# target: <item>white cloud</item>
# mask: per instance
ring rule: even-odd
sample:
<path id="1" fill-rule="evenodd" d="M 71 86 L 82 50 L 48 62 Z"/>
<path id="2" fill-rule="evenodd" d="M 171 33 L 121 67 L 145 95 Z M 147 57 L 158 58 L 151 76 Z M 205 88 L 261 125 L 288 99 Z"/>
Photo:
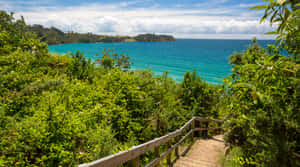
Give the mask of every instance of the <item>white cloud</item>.
<path id="1" fill-rule="evenodd" d="M 255 6 L 262 5 L 266 3 L 241 3 L 237 6 L 245 8 L 249 8 Z"/>
<path id="2" fill-rule="evenodd" d="M 140 4 L 153 1 L 154 0 L 135 0 L 131 1 L 124 1 L 119 4 L 121 8 L 122 7 L 126 7 L 138 4 Z"/>
<path id="3" fill-rule="evenodd" d="M 202 7 L 210 7 L 226 3 L 227 2 L 229 1 L 227 0 L 209 0 L 211 1 L 199 2 L 201 3 L 197 3 L 193 6 Z"/>
<path id="4" fill-rule="evenodd" d="M 240 9 L 221 8 L 211 9 L 189 9 L 164 9 L 153 6 L 148 8 L 141 8 L 129 9 L 124 7 L 142 2 L 137 0 L 119 4 L 84 4 L 80 6 L 75 6 L 62 8 L 54 7 L 42 7 L 21 12 L 15 12 L 18 16 L 23 15 L 28 24 L 41 24 L 48 27 L 53 26 L 66 31 L 72 31 L 84 33 L 89 32 L 100 34 L 121 35 L 135 35 L 141 33 L 158 33 L 171 34 L 183 38 L 237 38 L 250 39 L 255 35 L 261 38 L 273 38 L 273 37 L 263 35 L 264 33 L 273 30 L 267 23 L 259 25 L 259 18 L 258 18 L 247 11 L 239 11 L 238 15 L 232 16 L 215 16 L 218 15 L 228 15 L 234 13 Z"/>

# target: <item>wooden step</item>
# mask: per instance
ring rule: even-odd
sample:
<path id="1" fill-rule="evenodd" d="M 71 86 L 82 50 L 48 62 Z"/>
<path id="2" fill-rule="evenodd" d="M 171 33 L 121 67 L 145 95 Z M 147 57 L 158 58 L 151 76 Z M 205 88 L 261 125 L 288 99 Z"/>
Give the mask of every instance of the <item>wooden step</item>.
<path id="1" fill-rule="evenodd" d="M 176 167 L 219 167 L 218 161 L 220 157 L 220 155 L 224 153 L 225 148 L 224 143 L 222 139 L 223 135 L 218 135 L 211 139 L 200 139 L 195 142 L 189 151 L 186 155 L 187 156 L 180 157 L 173 166 Z"/>

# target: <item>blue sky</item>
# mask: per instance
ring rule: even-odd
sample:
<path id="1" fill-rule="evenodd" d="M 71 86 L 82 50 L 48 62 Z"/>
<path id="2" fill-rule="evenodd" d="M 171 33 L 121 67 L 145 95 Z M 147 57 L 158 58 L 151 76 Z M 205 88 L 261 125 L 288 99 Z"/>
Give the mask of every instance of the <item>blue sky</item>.
<path id="1" fill-rule="evenodd" d="M 0 0 L 0 5 L 2 9 L 11 12 L 15 12 L 17 17 L 23 15 L 28 24 L 41 24 L 47 27 L 54 26 L 65 31 L 72 31 L 84 33 L 89 32 L 100 34 L 117 35 L 134 35 L 144 33 L 170 34 L 180 38 L 220 38 L 243 39 L 250 39 L 255 36 L 261 39 L 271 39 L 275 37 L 263 34 L 273 30 L 267 22 L 263 24 L 259 24 L 259 19 L 263 13 L 258 11 L 249 10 L 249 7 L 267 3 L 261 0 L 127 0 L 123 1 L 117 0 Z"/>

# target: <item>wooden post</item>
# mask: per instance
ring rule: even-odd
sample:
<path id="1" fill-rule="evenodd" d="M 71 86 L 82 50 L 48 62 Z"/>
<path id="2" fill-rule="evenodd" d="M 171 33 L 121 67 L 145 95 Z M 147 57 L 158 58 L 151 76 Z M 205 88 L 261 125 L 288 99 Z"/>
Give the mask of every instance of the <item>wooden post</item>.
<path id="1" fill-rule="evenodd" d="M 213 136 L 217 134 L 216 131 L 217 133 L 217 129 L 213 129 L 211 133 L 212 135 Z M 217 123 L 213 122 L 213 128 L 216 128 L 217 127 Z"/>
<path id="2" fill-rule="evenodd" d="M 128 162 L 129 167 L 140 167 L 140 156 L 137 157 L 133 159 Z"/>
<path id="3" fill-rule="evenodd" d="M 194 120 L 195 124 L 195 128 L 198 128 L 199 126 L 199 121 L 198 120 Z M 195 131 L 194 133 L 194 137 L 199 137 L 199 131 Z"/>
<path id="4" fill-rule="evenodd" d="M 201 130 L 198 132 L 199 136 L 197 136 L 201 138 L 203 135 L 202 134 L 202 130 Z M 203 122 L 199 121 L 199 125 L 198 128 L 202 128 L 202 123 Z"/>
<path id="5" fill-rule="evenodd" d="M 201 137 L 202 135 L 202 130 L 198 131 L 198 137 Z M 198 128 L 202 128 L 202 124 L 201 121 L 199 121 Z"/>
<path id="6" fill-rule="evenodd" d="M 179 159 L 180 155 L 179 154 L 179 144 L 175 149 L 175 153 L 176 159 Z M 175 140 L 177 143 L 180 139 L 179 136 L 177 136 Z"/>
<path id="7" fill-rule="evenodd" d="M 191 125 L 191 129 L 192 131 L 195 127 L 195 120 L 194 120 Z M 193 131 L 191 135 L 192 143 L 194 140 L 195 132 Z"/>
<path id="8" fill-rule="evenodd" d="M 171 160 L 172 150 L 169 155 L 167 157 L 167 165 L 170 166 L 171 166 Z M 171 139 L 168 143 L 168 149 L 172 147 L 172 144 Z"/>
<path id="9" fill-rule="evenodd" d="M 160 146 L 157 146 L 155 149 L 155 154 L 154 152 L 155 158 L 160 157 Z M 160 165 L 161 167 L 160 162 L 156 165 L 154 166 L 156 167 L 160 167 Z"/>
<path id="10" fill-rule="evenodd" d="M 208 130 L 204 130 L 203 133 L 203 135 L 206 139 L 208 136 Z M 208 124 L 210 123 L 206 122 L 204 124 L 204 128 L 208 128 Z"/>

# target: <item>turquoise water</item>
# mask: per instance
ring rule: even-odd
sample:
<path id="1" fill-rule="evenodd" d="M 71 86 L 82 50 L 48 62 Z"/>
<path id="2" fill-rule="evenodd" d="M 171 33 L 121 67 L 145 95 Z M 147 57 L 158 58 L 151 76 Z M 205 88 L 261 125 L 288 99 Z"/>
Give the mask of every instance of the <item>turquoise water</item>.
<path id="1" fill-rule="evenodd" d="M 199 39 L 177 39 L 177 42 L 134 42 L 112 43 L 89 43 L 69 44 L 65 44 L 49 46 L 50 52 L 64 53 L 71 52 L 75 52 L 78 50 L 84 52 L 85 57 L 90 58 L 94 60 L 98 58 L 96 55 L 98 52 L 101 56 L 101 52 L 104 48 L 113 49 L 118 53 L 128 54 L 134 63 L 132 67 L 134 69 L 142 69 L 147 68 L 152 70 L 156 75 L 160 75 L 167 70 L 170 72 L 170 76 L 177 81 L 182 81 L 185 71 L 191 71 L 196 70 L 200 76 L 210 83 L 222 83 L 222 78 L 228 76 L 231 72 L 231 65 L 228 64 L 228 57 L 235 51 L 240 52 L 246 49 L 249 44 L 251 44 L 251 40 L 221 40 Z M 268 40 L 259 40 L 258 43 L 263 46 L 274 43 L 274 41 Z"/>

